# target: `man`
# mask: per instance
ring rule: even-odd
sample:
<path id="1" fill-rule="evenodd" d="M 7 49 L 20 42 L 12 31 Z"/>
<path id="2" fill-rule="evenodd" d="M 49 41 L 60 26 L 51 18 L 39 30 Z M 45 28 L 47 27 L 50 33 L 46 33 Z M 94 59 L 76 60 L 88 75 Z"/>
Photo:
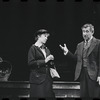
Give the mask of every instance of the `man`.
<path id="1" fill-rule="evenodd" d="M 77 45 L 77 47 L 74 55 L 69 51 L 65 43 L 64 46 L 59 45 L 64 52 L 64 56 L 65 55 L 72 58 L 76 59 L 77 63 L 76 61 L 75 79 L 75 80 L 79 79 L 80 81 L 80 96 L 83 98 L 93 98 L 100 96 L 100 95 L 97 96 L 96 89 L 99 83 L 100 86 L 100 40 L 95 38 L 94 36 L 93 38 L 94 30 L 94 26 L 91 24 L 87 24 L 83 25 L 82 29 L 82 33 L 84 41 L 83 41 Z"/>

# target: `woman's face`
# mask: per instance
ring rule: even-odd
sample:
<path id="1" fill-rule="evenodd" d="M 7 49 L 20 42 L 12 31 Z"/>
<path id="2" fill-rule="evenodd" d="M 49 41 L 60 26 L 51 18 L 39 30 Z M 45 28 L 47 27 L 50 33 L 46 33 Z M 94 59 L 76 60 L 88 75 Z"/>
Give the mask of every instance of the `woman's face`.
<path id="1" fill-rule="evenodd" d="M 42 43 L 45 44 L 48 39 L 49 34 L 42 34 L 38 36 L 38 40 Z"/>

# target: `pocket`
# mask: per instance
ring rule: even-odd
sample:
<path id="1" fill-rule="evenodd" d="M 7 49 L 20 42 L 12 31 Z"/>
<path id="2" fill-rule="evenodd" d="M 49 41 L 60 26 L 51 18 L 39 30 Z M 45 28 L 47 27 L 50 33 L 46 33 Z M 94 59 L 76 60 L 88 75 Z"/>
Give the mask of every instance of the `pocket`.
<path id="1" fill-rule="evenodd" d="M 30 77 L 30 82 L 33 83 L 39 84 L 43 82 L 45 80 L 46 76 L 46 74 L 39 73 L 35 70 L 31 72 Z"/>

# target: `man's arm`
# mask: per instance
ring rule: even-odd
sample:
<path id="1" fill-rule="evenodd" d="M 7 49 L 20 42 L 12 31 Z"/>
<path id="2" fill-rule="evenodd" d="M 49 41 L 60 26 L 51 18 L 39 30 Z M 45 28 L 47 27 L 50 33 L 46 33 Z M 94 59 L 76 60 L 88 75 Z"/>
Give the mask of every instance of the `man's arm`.
<path id="1" fill-rule="evenodd" d="M 97 81 L 99 84 L 100 86 L 100 42 L 99 40 L 99 45 L 98 54 L 99 58 L 98 56 L 99 65 L 98 68 L 99 66 L 98 74 Z"/>
<path id="2" fill-rule="evenodd" d="M 62 50 L 64 51 L 64 55 L 69 58 L 75 61 L 77 61 L 77 50 L 76 48 L 75 54 L 72 54 L 68 49 L 65 43 L 64 46 L 60 45 L 59 45 Z"/>

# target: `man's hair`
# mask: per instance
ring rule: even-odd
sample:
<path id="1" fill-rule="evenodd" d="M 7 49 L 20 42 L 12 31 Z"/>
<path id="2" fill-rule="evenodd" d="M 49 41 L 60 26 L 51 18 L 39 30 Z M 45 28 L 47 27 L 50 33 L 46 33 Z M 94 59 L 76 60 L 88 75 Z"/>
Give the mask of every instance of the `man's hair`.
<path id="1" fill-rule="evenodd" d="M 50 36 L 50 34 L 47 30 L 43 29 L 39 29 L 34 35 L 35 39 L 36 42 L 37 40 L 39 35 L 45 34 L 49 34 Z"/>
<path id="2" fill-rule="evenodd" d="M 85 28 L 90 27 L 90 30 L 93 34 L 94 32 L 94 26 L 91 24 L 84 24 L 81 29 Z"/>

